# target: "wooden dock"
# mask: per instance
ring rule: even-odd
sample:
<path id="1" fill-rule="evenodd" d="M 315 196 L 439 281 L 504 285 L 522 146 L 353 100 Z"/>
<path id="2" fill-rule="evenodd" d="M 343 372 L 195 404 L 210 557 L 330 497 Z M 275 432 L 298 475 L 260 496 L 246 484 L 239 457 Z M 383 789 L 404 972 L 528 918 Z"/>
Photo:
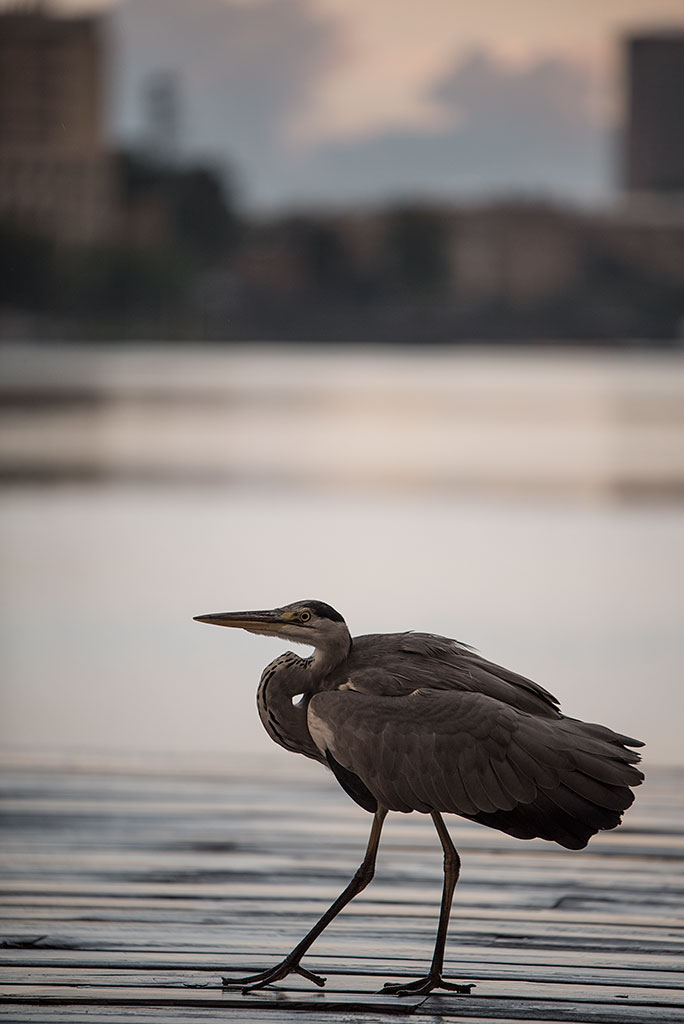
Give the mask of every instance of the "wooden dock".
<path id="1" fill-rule="evenodd" d="M 431 954 L 440 896 L 441 850 L 428 817 L 392 815 L 387 822 L 375 881 L 318 940 L 304 963 L 329 979 L 323 991 L 298 978 L 247 996 L 221 988 L 220 976 L 268 967 L 288 951 L 344 886 L 361 859 L 371 819 L 339 790 L 333 778 L 315 765 L 292 758 L 271 766 L 178 772 L 143 770 L 91 771 L 12 766 L 3 772 L 1 889 L 2 893 L 0 1019 L 15 1024 L 129 1022 L 313 1022 L 374 1021 L 384 1014 L 416 1022 L 467 1021 L 684 1022 L 684 771 L 652 770 L 621 830 L 596 837 L 587 850 L 575 854 L 541 841 L 524 843 L 454 817 L 447 820 L 463 861 L 447 948 L 446 977 L 476 984 L 471 994 L 400 998 L 378 993 L 385 981 L 423 974 Z"/>

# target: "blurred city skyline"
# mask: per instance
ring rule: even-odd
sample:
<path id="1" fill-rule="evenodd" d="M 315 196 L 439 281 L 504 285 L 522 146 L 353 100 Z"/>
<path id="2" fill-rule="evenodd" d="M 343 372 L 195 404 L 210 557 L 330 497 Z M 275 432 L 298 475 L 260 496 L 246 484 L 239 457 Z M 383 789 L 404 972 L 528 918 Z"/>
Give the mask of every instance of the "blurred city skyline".
<path id="1" fill-rule="evenodd" d="M 591 4 L 491 3 L 483 7 L 433 0 L 421 5 L 308 0 L 247 2 L 200 0 L 190 5 L 179 0 L 57 0 L 46 9 L 67 13 L 106 11 L 113 45 L 109 59 L 108 130 L 114 143 L 133 147 L 147 136 L 145 94 L 154 75 L 168 74 L 177 82 L 177 145 L 181 158 L 202 158 L 235 171 L 243 204 L 262 209 L 291 205 L 370 203 L 393 198 L 438 198 L 464 201 L 517 193 L 591 204 L 608 201 L 619 192 L 618 142 L 624 110 L 621 43 L 629 33 L 684 27 L 684 9 L 675 0 L 636 0 Z"/>
<path id="2" fill-rule="evenodd" d="M 189 5 L 173 0 L 126 0 L 90 17 L 57 16 L 55 6 L 25 3 L 4 8 L 0 44 L 0 333 L 5 337 L 72 337 L 428 343 L 511 340 L 676 343 L 684 329 L 684 133 L 678 99 L 684 89 L 684 28 L 629 30 L 626 17 L 599 20 L 589 40 L 586 22 L 567 16 L 572 52 L 550 48 L 548 23 L 516 55 L 509 18 L 480 44 L 470 28 L 452 45 L 450 63 L 435 63 L 435 24 L 454 27 L 448 16 L 432 24 L 426 7 L 412 50 L 401 49 L 414 9 L 400 5 L 387 30 L 361 44 L 365 14 L 347 20 L 310 0 L 240 4 L 206 0 Z M 366 82 L 370 103 L 336 106 L 330 82 L 362 81 L 368 53 L 378 53 L 381 83 Z M 382 97 L 401 95 L 431 53 L 432 70 L 405 110 L 393 114 Z M 328 103 L 325 132 L 314 124 Z M 382 54 L 396 56 L 384 78 Z"/>

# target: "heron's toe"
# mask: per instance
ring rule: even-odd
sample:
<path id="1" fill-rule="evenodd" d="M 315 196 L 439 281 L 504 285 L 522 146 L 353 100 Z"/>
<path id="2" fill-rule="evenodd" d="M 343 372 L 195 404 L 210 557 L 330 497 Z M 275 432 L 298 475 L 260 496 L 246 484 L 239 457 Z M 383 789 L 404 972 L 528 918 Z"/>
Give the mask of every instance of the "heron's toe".
<path id="1" fill-rule="evenodd" d="M 237 979 L 226 977 L 222 977 L 222 984 L 224 988 L 240 988 L 243 995 L 259 990 L 284 979 L 291 974 L 296 973 L 320 987 L 325 985 L 326 979 L 314 974 L 303 968 L 300 964 L 286 959 L 278 965 L 257 974 Z"/>
<path id="2" fill-rule="evenodd" d="M 395 983 L 386 983 L 381 991 L 384 994 L 394 994 L 398 996 L 421 995 L 426 995 L 435 989 L 440 988 L 460 994 L 470 994 L 474 984 L 458 984 L 446 981 L 439 975 L 428 975 L 413 982 Z"/>

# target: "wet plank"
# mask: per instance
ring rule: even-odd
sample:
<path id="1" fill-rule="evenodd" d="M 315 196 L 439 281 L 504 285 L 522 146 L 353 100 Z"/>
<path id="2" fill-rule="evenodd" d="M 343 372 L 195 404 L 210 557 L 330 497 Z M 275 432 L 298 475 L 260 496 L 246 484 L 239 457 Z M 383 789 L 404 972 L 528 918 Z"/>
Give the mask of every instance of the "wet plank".
<path id="1" fill-rule="evenodd" d="M 350 878 L 362 855 L 369 821 L 315 765 L 294 766 L 272 769 L 258 765 L 186 772 L 51 770 L 9 765 L 3 774 L 0 886 L 0 1020 L 31 1024 L 41 1021 L 218 1021 L 278 1021 L 286 1019 L 344 1021 L 367 1015 L 426 1021 L 451 1019 L 598 1022 L 684 1020 L 684 772 L 652 771 L 624 828 L 595 838 L 588 850 L 573 854 L 540 842 L 522 843 L 457 818 L 449 823 L 464 862 L 447 949 L 446 975 L 476 984 L 470 996 L 434 995 L 406 1000 L 379 992 L 386 979 L 419 977 L 429 963 L 439 904 L 442 859 L 428 818 L 391 815 L 383 842 L 376 880 L 312 947 L 306 965 L 329 978 L 325 990 L 312 989 L 301 978 L 247 997 L 219 985 L 222 972 L 238 975 L 273 963 L 296 942 Z"/>

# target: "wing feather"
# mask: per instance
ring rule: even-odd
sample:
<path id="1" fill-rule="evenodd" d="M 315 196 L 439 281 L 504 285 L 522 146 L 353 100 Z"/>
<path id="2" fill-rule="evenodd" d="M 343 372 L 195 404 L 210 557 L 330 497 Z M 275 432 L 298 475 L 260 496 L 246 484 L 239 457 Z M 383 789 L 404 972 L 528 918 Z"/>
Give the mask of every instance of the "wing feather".
<path id="1" fill-rule="evenodd" d="M 626 808 L 632 802 L 629 798 L 630 792 L 624 785 L 616 786 L 598 781 L 590 776 L 577 772 L 572 772 L 567 775 L 564 781 L 566 787 L 579 795 L 605 809 L 620 811 Z"/>
<path id="2" fill-rule="evenodd" d="M 459 775 L 465 791 L 472 805 L 479 811 L 493 811 L 500 809 L 494 797 L 494 783 L 496 783 L 496 790 L 500 791 L 497 780 L 491 771 L 488 771 L 488 759 L 484 751 L 478 750 L 477 746 L 469 745 L 465 750 L 464 754 L 459 760 Z"/>
<path id="3" fill-rule="evenodd" d="M 457 813 L 523 838 L 538 836 L 580 849 L 597 830 L 615 827 L 634 797 L 630 789 L 644 778 L 632 763 L 639 756 L 624 746 L 625 738 L 607 729 L 560 717 L 536 716 L 481 693 L 418 689 L 406 695 L 392 696 L 347 690 L 324 691 L 311 697 L 308 711 L 311 734 L 321 750 L 357 776 L 382 806 L 399 811 L 437 811 Z"/>
<path id="4" fill-rule="evenodd" d="M 351 682 L 356 691 L 389 696 L 406 696 L 417 688 L 482 693 L 514 707 L 548 717 L 559 717 L 558 700 L 548 691 L 534 681 L 484 659 L 474 650 L 451 639 L 430 634 L 409 632 L 405 633 L 367 635 L 354 638 L 349 658 L 329 680 L 330 688 L 337 688 Z"/>
<path id="5" fill-rule="evenodd" d="M 527 803 L 532 800 L 536 792 L 536 786 L 532 779 L 517 771 L 513 762 L 502 758 L 494 758 L 491 762 L 491 767 L 508 799 L 508 810 L 519 803 Z"/>

